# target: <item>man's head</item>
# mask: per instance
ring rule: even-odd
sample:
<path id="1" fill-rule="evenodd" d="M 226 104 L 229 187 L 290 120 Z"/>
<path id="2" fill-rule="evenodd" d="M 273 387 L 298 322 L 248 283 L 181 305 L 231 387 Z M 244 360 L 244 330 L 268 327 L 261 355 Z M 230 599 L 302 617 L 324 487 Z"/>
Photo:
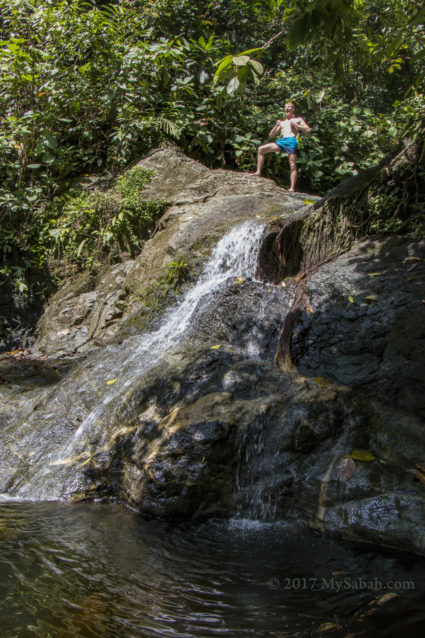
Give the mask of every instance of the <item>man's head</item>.
<path id="1" fill-rule="evenodd" d="M 291 102 L 287 102 L 285 105 L 285 114 L 288 119 L 293 117 L 294 111 L 294 104 Z"/>

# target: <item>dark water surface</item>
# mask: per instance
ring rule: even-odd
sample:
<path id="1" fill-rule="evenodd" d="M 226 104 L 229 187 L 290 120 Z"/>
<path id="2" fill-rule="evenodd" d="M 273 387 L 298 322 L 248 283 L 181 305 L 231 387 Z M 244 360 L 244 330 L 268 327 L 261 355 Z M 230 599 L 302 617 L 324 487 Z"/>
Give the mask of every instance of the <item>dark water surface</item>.
<path id="1" fill-rule="evenodd" d="M 174 524 L 147 520 L 118 505 L 82 505 L 3 503 L 0 507 L 0 638 L 53 637 L 150 637 L 271 636 L 346 636 L 350 633 L 361 636 L 425 636 L 425 561 L 411 556 L 385 556 L 339 544 L 328 539 L 280 525 L 263 525 L 241 521 Z M 387 593 L 398 594 L 385 600 L 381 598 Z"/>

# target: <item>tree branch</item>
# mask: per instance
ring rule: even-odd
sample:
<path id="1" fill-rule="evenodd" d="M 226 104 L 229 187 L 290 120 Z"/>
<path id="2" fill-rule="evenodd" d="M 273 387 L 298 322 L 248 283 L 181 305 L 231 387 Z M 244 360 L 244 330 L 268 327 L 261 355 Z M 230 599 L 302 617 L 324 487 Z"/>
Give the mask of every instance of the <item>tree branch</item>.
<path id="1" fill-rule="evenodd" d="M 273 41 L 281 35 L 283 34 L 284 30 L 281 30 L 281 31 L 273 36 L 263 45 L 262 45 L 261 49 L 265 49 L 269 47 Z"/>

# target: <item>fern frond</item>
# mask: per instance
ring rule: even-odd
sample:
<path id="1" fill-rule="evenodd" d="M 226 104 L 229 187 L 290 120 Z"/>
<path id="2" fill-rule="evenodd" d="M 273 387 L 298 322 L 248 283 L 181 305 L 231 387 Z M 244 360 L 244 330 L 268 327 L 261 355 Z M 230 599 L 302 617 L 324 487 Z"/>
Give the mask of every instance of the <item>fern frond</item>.
<path id="1" fill-rule="evenodd" d="M 181 136 L 182 132 L 182 127 L 178 127 L 174 122 L 166 118 L 159 118 L 156 122 L 156 126 L 157 130 L 164 134 L 174 138 L 175 139 L 179 140 Z"/>

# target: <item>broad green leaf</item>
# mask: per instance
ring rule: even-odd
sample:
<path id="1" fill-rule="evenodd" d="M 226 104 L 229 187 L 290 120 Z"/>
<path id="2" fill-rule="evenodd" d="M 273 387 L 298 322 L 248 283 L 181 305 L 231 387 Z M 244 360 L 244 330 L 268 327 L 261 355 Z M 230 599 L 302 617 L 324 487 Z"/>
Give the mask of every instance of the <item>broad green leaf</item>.
<path id="1" fill-rule="evenodd" d="M 233 95 L 236 93 L 240 86 L 240 82 L 238 78 L 239 77 L 233 77 L 228 84 L 226 90 L 229 95 Z"/>
<path id="2" fill-rule="evenodd" d="M 249 56 L 245 55 L 241 55 L 243 56 L 234 56 L 232 60 L 234 65 L 237 66 L 245 66 L 250 60 Z"/>
<path id="3" fill-rule="evenodd" d="M 245 55 L 249 55 L 252 53 L 262 52 L 265 50 L 261 47 L 256 47 L 258 48 L 254 48 L 247 50 L 246 50 L 240 53 L 239 55 L 243 56 Z"/>
<path id="4" fill-rule="evenodd" d="M 253 68 L 255 72 L 255 74 L 260 75 L 262 75 L 264 71 L 264 68 L 262 64 L 256 60 L 252 59 L 250 59 L 248 65 Z"/>
<path id="5" fill-rule="evenodd" d="M 49 132 L 44 132 L 44 137 L 47 144 L 50 148 L 54 150 L 58 147 L 58 143 L 56 137 L 54 136 Z"/>
<path id="6" fill-rule="evenodd" d="M 219 64 L 215 74 L 215 76 L 218 76 L 226 69 L 232 64 L 233 57 L 232 55 L 228 55 L 223 58 Z"/>
<path id="7" fill-rule="evenodd" d="M 425 8 L 420 8 L 422 9 L 416 9 L 416 11 L 409 21 L 409 25 L 412 26 L 416 26 L 424 23 L 425 21 Z"/>
<path id="8" fill-rule="evenodd" d="M 238 67 L 237 73 L 240 83 L 245 85 L 248 75 L 248 69 L 247 65 L 242 67 Z M 240 89 L 244 88 L 241 85 Z"/>

